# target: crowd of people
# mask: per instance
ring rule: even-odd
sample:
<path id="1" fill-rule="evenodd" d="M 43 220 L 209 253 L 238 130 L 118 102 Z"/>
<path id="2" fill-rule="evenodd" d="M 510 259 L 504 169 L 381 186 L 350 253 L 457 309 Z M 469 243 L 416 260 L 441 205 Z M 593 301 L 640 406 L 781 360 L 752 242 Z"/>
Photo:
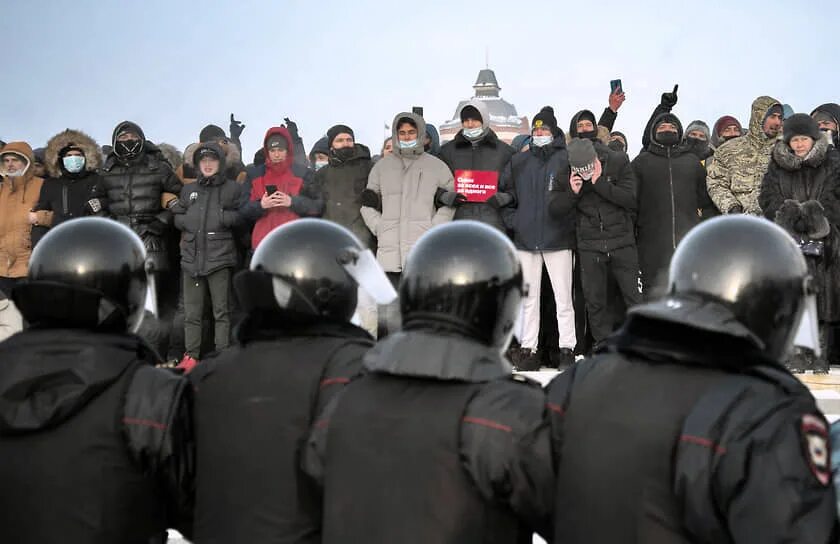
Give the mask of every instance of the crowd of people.
<path id="1" fill-rule="evenodd" d="M 245 127 L 231 115 L 229 134 L 215 124 L 204 127 L 183 153 L 168 144 L 155 145 L 135 122 L 117 124 L 109 145 L 100 148 L 88 134 L 68 129 L 52 137 L 41 150 L 17 140 L 1 145 L 3 179 L 0 183 L 0 292 L 5 300 L 27 273 L 30 255 L 45 233 L 66 221 L 85 216 L 109 217 L 129 227 L 143 239 L 156 285 L 157 318 L 147 318 L 140 333 L 172 364 L 189 370 L 210 353 L 228 348 L 244 313 L 231 285 L 234 273 L 245 268 L 265 237 L 279 226 L 303 218 L 319 217 L 346 227 L 373 251 L 393 285 L 398 286 L 408 252 L 431 226 L 470 218 L 494 227 L 513 240 L 529 288 L 509 358 L 518 369 L 568 368 L 578 355 L 596 352 L 623 320 L 628 308 L 664 294 L 670 260 L 681 239 L 698 223 L 719 214 L 751 214 L 778 223 L 797 239 L 814 273 L 823 347 L 820 354 L 800 349 L 787 362 L 792 371 L 828 372 L 829 362 L 839 362 L 840 301 L 836 265 L 840 203 L 839 105 L 826 103 L 807 114 L 793 114 L 789 107 L 766 95 L 755 99 L 747 129 L 732 115 L 724 115 L 711 126 L 699 119 L 684 126 L 672 111 L 678 100 L 676 88 L 663 94 L 641 136 L 642 150 L 631 160 L 626 134 L 613 130 L 625 94 L 616 88 L 600 118 L 585 108 L 574 115 L 565 133 L 548 105 L 534 115 L 530 132 L 507 144 L 494 133 L 486 103 L 477 98 L 463 104 L 458 113 L 463 127 L 452 140 L 440 145 L 436 129 L 416 113 L 397 113 L 377 156 L 356 140 L 353 128 L 337 123 L 306 152 L 295 122 L 269 128 L 251 164 L 243 164 L 240 136 Z M 382 338 L 401 326 L 397 303 L 381 306 L 362 293 L 356 318 L 369 333 Z M 0 331 L 18 331 L 22 323 L 10 300 L 0 301 Z M 470 190 L 470 176 L 481 180 L 482 190 Z"/>

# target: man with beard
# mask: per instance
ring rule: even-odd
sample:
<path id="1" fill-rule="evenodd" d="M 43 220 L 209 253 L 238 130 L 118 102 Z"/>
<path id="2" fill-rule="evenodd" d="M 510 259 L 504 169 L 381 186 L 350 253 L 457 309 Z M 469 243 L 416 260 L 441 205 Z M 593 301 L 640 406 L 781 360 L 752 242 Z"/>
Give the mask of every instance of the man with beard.
<path id="1" fill-rule="evenodd" d="M 749 133 L 743 137 L 734 139 L 725 143 L 716 150 L 715 157 L 707 172 L 708 194 L 722 214 L 736 213 L 761 214 L 758 197 L 762 180 L 768 168 L 773 147 L 781 133 L 783 112 L 781 102 L 768 96 L 762 96 L 753 101 Z"/>

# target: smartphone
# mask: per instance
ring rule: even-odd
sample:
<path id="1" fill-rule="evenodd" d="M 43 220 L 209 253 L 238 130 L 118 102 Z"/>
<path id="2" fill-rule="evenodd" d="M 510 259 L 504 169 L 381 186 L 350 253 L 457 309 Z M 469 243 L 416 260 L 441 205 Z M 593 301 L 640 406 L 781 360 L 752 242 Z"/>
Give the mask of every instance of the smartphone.
<path id="1" fill-rule="evenodd" d="M 275 185 L 266 185 L 266 191 L 269 196 L 273 194 L 277 191 L 277 186 Z"/>
<path id="2" fill-rule="evenodd" d="M 622 92 L 622 88 L 623 90 L 621 79 L 616 79 L 610 81 L 611 94 L 615 94 L 618 92 Z"/>
<path id="3" fill-rule="evenodd" d="M 423 117 L 424 109 L 422 106 L 415 106 L 413 107 L 412 108 L 412 112 L 417 115 L 418 115 L 422 118 Z"/>

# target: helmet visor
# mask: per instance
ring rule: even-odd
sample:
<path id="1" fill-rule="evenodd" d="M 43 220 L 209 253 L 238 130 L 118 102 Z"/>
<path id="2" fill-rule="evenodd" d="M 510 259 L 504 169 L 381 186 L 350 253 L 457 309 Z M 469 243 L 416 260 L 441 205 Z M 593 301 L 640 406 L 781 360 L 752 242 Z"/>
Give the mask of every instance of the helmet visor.
<path id="1" fill-rule="evenodd" d="M 378 305 L 385 305 L 391 303 L 397 298 L 397 293 L 384 271 L 379 264 L 374 255 L 369 249 L 362 251 L 349 247 L 339 261 L 347 272 L 365 292 L 373 298 Z"/>
<path id="2" fill-rule="evenodd" d="M 805 297 L 804 304 L 805 308 L 802 314 L 793 343 L 795 346 L 812 350 L 817 357 L 821 357 L 821 350 L 819 338 L 819 323 L 818 319 L 816 294 L 810 294 Z"/>

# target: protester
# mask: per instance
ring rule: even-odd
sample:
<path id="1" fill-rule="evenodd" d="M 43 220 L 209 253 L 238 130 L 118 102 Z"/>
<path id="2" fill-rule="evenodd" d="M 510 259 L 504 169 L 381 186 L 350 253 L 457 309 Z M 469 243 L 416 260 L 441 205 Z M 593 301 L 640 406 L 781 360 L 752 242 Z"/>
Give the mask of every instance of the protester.
<path id="1" fill-rule="evenodd" d="M 758 202 L 758 195 L 763 177 L 770 163 L 770 155 L 782 128 L 782 107 L 778 100 L 767 96 L 762 96 L 753 101 L 749 132 L 746 136 L 727 141 L 715 151 L 715 158 L 708 170 L 707 177 L 708 194 L 722 214 L 745 213 L 759 216 L 761 212 Z"/>
<path id="2" fill-rule="evenodd" d="M 714 155 L 714 150 L 711 146 L 710 139 L 711 135 L 710 130 L 707 124 L 701 120 L 694 120 L 686 127 L 683 141 L 689 151 L 693 153 L 706 165 L 706 161 Z"/>
<path id="3" fill-rule="evenodd" d="M 626 136 L 622 132 L 614 131 L 610 133 L 610 134 L 608 147 L 613 150 L 625 153 L 627 153 L 629 148 Z"/>
<path id="4" fill-rule="evenodd" d="M 711 138 L 711 145 L 715 150 L 724 143 L 732 139 L 743 136 L 743 130 L 739 121 L 734 116 L 726 115 L 721 117 L 715 122 L 713 132 Z"/>
<path id="5" fill-rule="evenodd" d="M 820 130 L 829 134 L 828 138 L 830 142 L 836 149 L 840 149 L 840 105 L 833 103 L 826 103 L 816 108 L 811 114 L 818 124 Z"/>
<path id="6" fill-rule="evenodd" d="M 101 216 L 107 214 L 108 202 L 103 182 L 97 171 L 102 164 L 98 146 L 94 140 L 87 135 L 79 131 L 67 129 L 51 138 L 47 145 L 45 156 L 47 170 L 50 176 L 43 183 L 38 201 L 33 210 L 37 217 L 37 224 L 33 225 L 31 235 L 33 248 L 48 230 L 70 219 L 92 215 Z"/>
<path id="7" fill-rule="evenodd" d="M 680 145 L 683 134 L 682 124 L 674 114 L 664 113 L 652 122 L 647 149 L 634 159 L 631 164 L 636 180 L 636 194 L 638 205 L 636 224 L 636 236 L 643 292 L 647 300 L 663 295 L 667 280 L 667 270 L 672 255 L 681 239 L 705 217 L 711 216 L 713 207 L 706 190 L 706 171 L 696 156 Z"/>
<path id="8" fill-rule="evenodd" d="M 250 186 L 250 201 L 243 209 L 243 217 L 255 223 L 251 240 L 251 248 L 255 251 L 263 238 L 274 229 L 286 223 L 305 216 L 317 216 L 322 213 L 323 201 L 315 186 L 311 181 L 304 167 L 302 175 L 307 179 L 298 176 L 296 170 L 301 167 L 294 167 L 295 155 L 293 148 L 293 138 L 287 129 L 282 127 L 271 127 L 266 133 L 264 140 L 264 152 L 265 162 L 252 172 L 255 177 L 246 187 Z"/>
<path id="9" fill-rule="evenodd" d="M 552 217 L 548 212 L 549 190 L 562 183 L 568 183 L 570 172 L 565 136 L 558 126 L 552 107 L 546 105 L 532 120 L 532 139 L 529 151 L 515 154 L 503 173 L 500 187 L 502 191 L 513 195 L 515 204 L 501 209 L 506 227 L 512 231 L 528 291 L 523 308 L 524 330 L 519 349 L 512 354 L 514 366 L 522 370 L 535 370 L 539 368 L 540 357 L 537 351 L 540 327 L 540 289 L 543 265 L 547 268 L 555 298 L 559 352 L 550 351 L 554 358 L 551 365 L 564 368 L 574 363 L 574 349 L 577 344 L 572 293 L 573 252 L 576 243 L 574 211 L 560 218 Z"/>
<path id="10" fill-rule="evenodd" d="M 230 309 L 229 294 L 232 272 L 237 260 L 233 230 L 241 221 L 240 209 L 244 202 L 241 185 L 226 177 L 225 151 L 215 143 L 200 144 L 194 155 L 194 164 L 199 176 L 196 182 L 183 187 L 178 207 L 172 207 L 175 214 L 175 226 L 182 231 L 181 246 L 181 266 L 183 277 L 185 344 L 186 351 L 180 366 L 188 371 L 201 359 L 202 321 L 204 314 L 205 292 L 209 293 L 209 299 L 213 312 L 215 349 L 220 351 L 228 347 L 230 338 Z"/>
<path id="11" fill-rule="evenodd" d="M 502 142 L 490 127 L 490 115 L 484 100 L 473 99 L 463 105 L 458 113 L 462 123 L 462 128 L 451 141 L 447 142 L 441 149 L 439 157 L 450 169 L 456 181 L 456 192 L 461 180 L 469 177 L 472 184 L 481 186 L 479 199 L 467 195 L 467 201 L 457 208 L 454 216 L 455 220 L 470 219 L 482 222 L 504 231 L 504 225 L 498 210 L 513 203 L 513 195 L 498 190 L 498 186 L 500 175 L 514 153 L 513 148 Z M 464 185 L 466 190 L 472 187 Z"/>
<path id="12" fill-rule="evenodd" d="M 822 353 L 818 358 L 813 352 L 796 354 L 789 362 L 789 369 L 794 372 L 812 370 L 816 373 L 828 373 L 829 367 L 826 351 L 826 327 L 840 322 L 840 267 L 837 260 L 840 255 L 840 162 L 840 154 L 831 151 L 829 142 L 820 131 L 817 122 L 806 114 L 795 114 L 785 121 L 783 139 L 774 146 L 771 163 L 763 180 L 758 201 L 765 217 L 785 228 L 799 244 L 815 282 L 821 331 Z"/>
<path id="13" fill-rule="evenodd" d="M 330 149 L 327 136 L 325 136 L 318 140 L 312 147 L 309 154 L 310 167 L 316 172 L 329 164 L 330 153 Z"/>
<path id="14" fill-rule="evenodd" d="M 37 203 L 43 183 L 43 179 L 34 175 L 31 166 L 34 160 L 31 147 L 25 142 L 8 142 L 0 153 L 2 179 L 0 177 L 0 290 L 7 293 L 26 276 L 32 251 L 31 232 L 32 226 L 38 224 L 39 220 L 47 221 L 50 212 L 31 212 Z"/>
<path id="15" fill-rule="evenodd" d="M 368 228 L 377 239 L 377 259 L 393 284 L 397 285 L 408 253 L 420 236 L 435 225 L 450 221 L 453 216 L 456 197 L 452 173 L 442 161 L 425 151 L 420 139 L 426 132 L 424 120 L 419 115 L 405 112 L 396 115 L 392 124 L 393 140 L 397 143 L 392 154 L 385 156 L 372 167 L 366 189 L 361 196 L 361 213 Z M 379 337 L 399 327 L 398 308 L 391 306 L 380 311 Z M 449 204 L 438 207 L 440 198 L 447 200 Z"/>

